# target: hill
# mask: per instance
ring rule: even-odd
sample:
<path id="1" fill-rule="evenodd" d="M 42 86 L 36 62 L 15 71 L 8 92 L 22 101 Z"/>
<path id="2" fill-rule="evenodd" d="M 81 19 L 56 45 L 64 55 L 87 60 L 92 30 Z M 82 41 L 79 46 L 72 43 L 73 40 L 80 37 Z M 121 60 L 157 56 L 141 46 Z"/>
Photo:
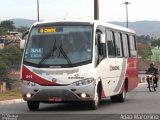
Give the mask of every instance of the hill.
<path id="1" fill-rule="evenodd" d="M 150 35 L 152 37 L 160 37 L 160 21 L 138 21 L 134 22 L 129 22 L 129 28 L 134 29 L 137 33 L 139 35 Z M 12 20 L 14 22 L 16 27 L 23 26 L 25 26 L 30 27 L 35 21 L 36 23 L 36 20 L 20 19 L 9 19 Z M 126 22 L 120 22 L 110 21 L 112 22 L 108 22 L 110 23 L 125 27 L 126 27 Z"/>
<path id="2" fill-rule="evenodd" d="M 129 23 L 129 28 L 134 29 L 138 35 L 150 35 L 152 37 L 160 37 L 160 21 L 138 21 L 136 22 L 129 22 L 128 25 Z M 118 25 L 125 27 L 126 27 L 126 22 L 110 22 L 110 23 Z"/>
<path id="3" fill-rule="evenodd" d="M 17 27 L 24 26 L 30 27 L 35 21 L 36 23 L 36 20 L 22 19 L 9 19 L 15 23 L 14 25 Z"/>

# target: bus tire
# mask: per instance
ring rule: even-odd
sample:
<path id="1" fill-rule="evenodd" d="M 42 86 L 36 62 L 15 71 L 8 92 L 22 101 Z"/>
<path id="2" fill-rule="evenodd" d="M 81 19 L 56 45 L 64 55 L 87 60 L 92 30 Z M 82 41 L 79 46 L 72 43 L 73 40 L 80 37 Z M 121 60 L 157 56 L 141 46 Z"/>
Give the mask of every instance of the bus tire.
<path id="1" fill-rule="evenodd" d="M 111 102 L 116 103 L 114 102 L 119 102 L 117 100 L 117 98 L 118 100 L 117 95 L 113 96 L 110 97 Z"/>
<path id="2" fill-rule="evenodd" d="M 30 111 L 35 111 L 39 109 L 40 102 L 34 101 L 27 101 L 27 104 Z"/>
<path id="3" fill-rule="evenodd" d="M 126 89 L 124 88 L 122 93 L 118 95 L 118 102 L 124 102 L 126 98 Z"/>
<path id="4" fill-rule="evenodd" d="M 113 102 L 124 102 L 126 98 L 126 90 L 125 85 L 123 90 L 124 91 L 120 94 L 113 96 L 110 97 L 112 103 Z"/>
<path id="5" fill-rule="evenodd" d="M 97 109 L 99 105 L 100 95 L 99 89 L 98 88 L 95 94 L 95 100 L 89 102 L 89 109 L 92 110 L 96 110 Z"/>

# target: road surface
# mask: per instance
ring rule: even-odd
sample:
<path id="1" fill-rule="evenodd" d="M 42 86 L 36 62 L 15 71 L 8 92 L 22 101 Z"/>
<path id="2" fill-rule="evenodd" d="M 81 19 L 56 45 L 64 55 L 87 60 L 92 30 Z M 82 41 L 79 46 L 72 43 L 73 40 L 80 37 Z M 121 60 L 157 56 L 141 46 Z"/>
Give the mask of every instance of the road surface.
<path id="1" fill-rule="evenodd" d="M 156 92 L 149 92 L 148 88 L 146 83 L 141 83 L 136 89 L 131 92 L 127 93 L 127 97 L 125 102 L 123 103 L 113 103 L 108 99 L 104 101 L 101 101 L 100 104 L 99 108 L 96 110 L 88 110 L 88 108 L 84 106 L 76 104 L 69 104 L 65 103 L 59 104 L 60 103 L 52 104 L 42 104 L 40 105 L 40 109 L 37 111 L 29 111 L 27 107 L 26 102 L 12 104 L 4 105 L 0 105 L 0 109 L 1 117 L 3 116 L 4 117 L 8 115 L 18 115 L 20 119 L 22 117 L 27 119 L 27 117 L 31 116 L 35 119 L 33 120 L 39 119 L 37 120 L 53 118 L 54 115 L 54 120 L 68 120 L 81 120 L 85 118 L 89 119 L 90 120 L 98 120 L 101 118 L 105 120 L 105 118 L 115 119 L 113 118 L 125 119 L 125 117 L 129 117 L 133 118 L 134 116 L 133 115 L 129 116 L 131 114 L 145 114 L 149 115 L 154 114 L 160 114 L 160 88 L 158 88 Z M 155 116 L 152 116 L 158 118 L 160 119 L 160 116 Z M 13 117 L 17 117 L 15 116 L 10 116 Z"/>

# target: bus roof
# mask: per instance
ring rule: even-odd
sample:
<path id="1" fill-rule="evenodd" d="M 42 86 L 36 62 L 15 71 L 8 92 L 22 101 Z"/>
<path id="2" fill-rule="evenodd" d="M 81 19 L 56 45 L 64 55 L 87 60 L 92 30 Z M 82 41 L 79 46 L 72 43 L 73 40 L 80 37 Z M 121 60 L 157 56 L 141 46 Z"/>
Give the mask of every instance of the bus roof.
<path id="1" fill-rule="evenodd" d="M 85 23 L 94 24 L 96 26 L 100 25 L 105 26 L 105 27 L 114 29 L 126 32 L 129 32 L 135 34 L 136 33 L 133 29 L 127 28 L 120 26 L 109 23 L 103 21 L 97 20 L 62 20 L 60 21 L 49 21 L 37 22 L 33 24 L 33 26 L 42 25 L 42 24 L 57 23 Z"/>

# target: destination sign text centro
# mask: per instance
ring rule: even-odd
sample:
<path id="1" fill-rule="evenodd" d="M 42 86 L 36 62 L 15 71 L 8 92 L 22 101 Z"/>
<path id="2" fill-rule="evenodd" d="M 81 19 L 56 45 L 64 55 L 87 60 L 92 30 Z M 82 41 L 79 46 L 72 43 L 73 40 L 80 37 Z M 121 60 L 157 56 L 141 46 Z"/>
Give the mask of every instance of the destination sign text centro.
<path id="1" fill-rule="evenodd" d="M 57 32 L 56 29 L 57 28 L 43 28 L 39 29 L 39 32 L 42 33 L 52 33 Z"/>

